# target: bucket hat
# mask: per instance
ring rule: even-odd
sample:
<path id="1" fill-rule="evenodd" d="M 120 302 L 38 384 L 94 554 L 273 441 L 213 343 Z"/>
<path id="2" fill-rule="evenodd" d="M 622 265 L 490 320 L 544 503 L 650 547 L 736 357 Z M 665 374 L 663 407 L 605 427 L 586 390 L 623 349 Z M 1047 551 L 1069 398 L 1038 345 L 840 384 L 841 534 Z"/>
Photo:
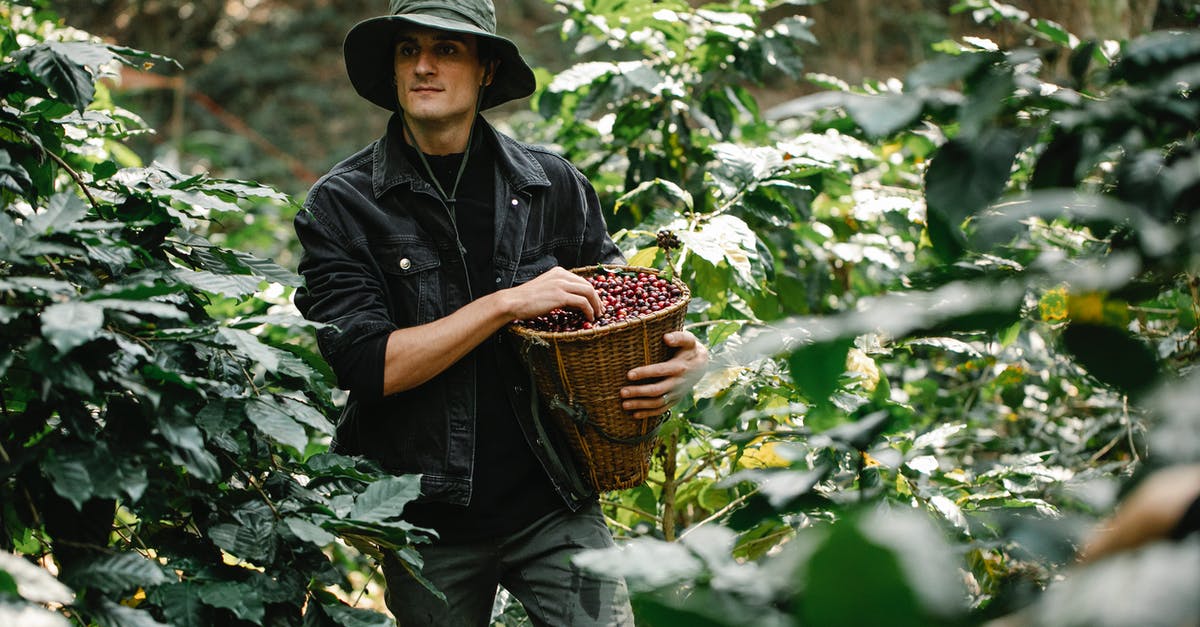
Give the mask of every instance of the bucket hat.
<path id="1" fill-rule="evenodd" d="M 396 110 L 397 100 L 393 76 L 394 35 L 405 25 L 415 25 L 459 33 L 471 34 L 490 41 L 500 63 L 491 85 L 485 88 L 479 109 L 485 109 L 532 94 L 536 86 L 534 74 L 512 41 L 496 34 L 495 8 L 492 0 L 390 0 L 390 14 L 368 19 L 358 23 L 347 34 L 344 44 L 344 57 L 348 75 L 353 86 L 360 95 L 372 103 L 391 111 Z"/>

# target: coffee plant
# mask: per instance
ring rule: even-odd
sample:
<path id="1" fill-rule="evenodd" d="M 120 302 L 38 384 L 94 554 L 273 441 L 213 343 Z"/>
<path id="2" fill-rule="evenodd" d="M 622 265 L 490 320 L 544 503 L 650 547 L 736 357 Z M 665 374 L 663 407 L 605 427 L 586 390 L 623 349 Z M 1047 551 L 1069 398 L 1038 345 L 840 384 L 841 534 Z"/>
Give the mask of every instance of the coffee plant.
<path id="1" fill-rule="evenodd" d="M 0 578 L 0 625 L 186 626 L 291 624 L 364 626 L 390 623 L 388 616 L 352 606 L 350 594 L 368 563 L 351 545 L 392 547 L 419 572 L 411 544 L 426 536 L 398 518 L 404 504 L 419 493 L 416 478 L 387 476 L 362 461 L 329 454 L 332 375 L 314 351 L 310 327 L 287 303 L 298 276 L 266 259 L 215 245 L 203 235 L 211 215 L 239 216 L 243 207 L 291 202 L 268 187 L 138 162 L 121 142 L 149 130 L 135 114 L 113 105 L 108 86 L 120 64 L 136 68 L 173 64 L 169 59 L 105 43 L 59 23 L 57 16 L 32 8 L 0 2 L 0 319 Z"/>
<path id="2" fill-rule="evenodd" d="M 619 548 L 585 555 L 583 565 L 627 577 L 640 625 L 1172 625 L 1196 622 L 1200 556 L 1197 538 L 1157 543 L 1093 564 L 1075 562 L 1085 534 L 1152 470 L 1199 461 L 1200 351 L 1200 122 L 1200 32 L 1156 31 L 1129 41 L 1088 41 L 1016 7 L 992 0 L 957 0 L 950 11 L 1021 36 L 1010 50 L 981 35 L 938 42 L 933 59 L 899 76 L 850 84 L 833 75 L 805 73 L 804 54 L 819 45 L 803 16 L 766 22 L 771 9 L 806 3 L 557 0 L 563 36 L 579 63 L 545 80 L 532 102 L 540 122 L 514 115 L 519 135 L 559 147 L 594 182 L 626 261 L 684 281 L 692 293 L 686 324 L 711 350 L 714 365 L 664 425 L 647 484 L 601 496 Z M 371 552 L 394 548 L 420 577 L 414 545 L 427 537 L 399 517 L 417 482 L 326 451 L 340 397 L 289 297 L 299 280 L 290 270 L 241 248 L 280 250 L 289 238 L 245 216 L 290 214 L 296 205 L 271 187 L 138 160 L 124 144 L 150 128 L 109 93 L 114 67 L 171 67 L 171 60 L 96 40 L 44 10 L 0 4 L 0 487 L 0 624 L 191 625 L 384 625 L 390 618 L 356 606 L 373 597 Z M 812 94 L 763 111 L 753 93 L 763 81 L 802 81 Z M 493 611 L 496 625 L 527 624 L 520 606 L 502 590 Z"/>
<path id="3" fill-rule="evenodd" d="M 1153 33 L 1129 42 L 1082 41 L 1059 26 L 999 2 L 963 1 L 953 9 L 1025 34 L 1025 46 L 1008 51 L 979 36 L 938 43 L 938 57 L 901 77 L 851 85 L 829 75 L 802 74 L 803 46 L 814 44 L 801 17 L 762 26 L 754 1 L 696 8 L 681 2 L 560 2 L 563 35 L 585 59 L 548 83 L 536 99 L 550 138 L 584 167 L 613 211 L 617 238 L 631 264 L 664 266 L 688 283 L 693 295 L 687 326 L 708 342 L 716 365 L 666 426 L 648 485 L 605 496 L 610 522 L 624 539 L 618 550 L 588 556 L 592 568 L 624 574 L 637 592 L 638 618 L 646 624 L 759 624 L 973 624 L 1016 613 L 1033 624 L 1133 624 L 1195 620 L 1199 573 L 1164 555 L 1199 556 L 1194 542 L 1076 572 L 1071 567 L 1086 531 L 1113 506 L 1113 497 L 1156 467 L 1197 461 L 1196 418 L 1179 404 L 1196 402 L 1198 239 L 1197 83 L 1200 57 L 1197 31 Z M 762 113 L 744 90 L 770 72 L 805 80 L 818 92 Z M 683 248 L 666 256 L 662 231 L 671 231 Z M 1175 592 L 1173 603 L 1155 604 L 1154 587 Z M 1053 76 L 1051 60 L 1066 57 L 1067 76 Z M 1129 576 L 1155 582 L 1135 589 L 1122 584 Z"/>

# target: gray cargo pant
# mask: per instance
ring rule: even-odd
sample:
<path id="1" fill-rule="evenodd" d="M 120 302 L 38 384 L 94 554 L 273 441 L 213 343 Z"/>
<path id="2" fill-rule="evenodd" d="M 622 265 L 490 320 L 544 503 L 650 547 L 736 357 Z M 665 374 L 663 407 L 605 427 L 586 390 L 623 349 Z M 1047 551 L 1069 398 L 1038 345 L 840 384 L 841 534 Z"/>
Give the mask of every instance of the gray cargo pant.
<path id="1" fill-rule="evenodd" d="M 570 564 L 571 557 L 584 550 L 612 547 L 613 541 L 596 502 L 574 513 L 563 507 L 539 519 L 527 528 L 508 535 L 473 543 L 420 545 L 416 547 L 424 560 L 423 574 L 447 597 L 444 604 L 411 576 L 392 554 L 385 558 L 383 569 L 387 588 L 386 603 L 401 627 L 472 627 L 488 625 L 498 584 L 518 599 L 535 625 L 554 627 L 599 626 L 632 626 L 634 622 L 625 583 L 621 578 L 588 573 Z"/>

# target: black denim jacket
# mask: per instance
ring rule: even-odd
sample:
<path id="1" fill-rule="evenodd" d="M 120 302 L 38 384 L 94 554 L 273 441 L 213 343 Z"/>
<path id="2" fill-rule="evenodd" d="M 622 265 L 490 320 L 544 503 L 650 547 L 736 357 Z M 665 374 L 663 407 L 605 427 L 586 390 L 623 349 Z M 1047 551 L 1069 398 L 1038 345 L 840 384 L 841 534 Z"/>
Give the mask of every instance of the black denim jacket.
<path id="1" fill-rule="evenodd" d="M 338 423 L 334 451 L 371 457 L 391 472 L 422 474 L 422 500 L 467 504 L 471 494 L 475 443 L 475 367 L 470 355 L 419 387 L 383 398 L 381 369 L 367 385 L 351 382 L 363 342 L 383 343 L 391 330 L 421 325 L 451 314 L 473 299 L 451 213 L 432 186 L 418 175 L 417 166 L 406 160 L 395 116 L 386 135 L 339 164 L 315 184 L 294 224 L 304 251 L 298 268 L 307 285 L 296 293 L 295 303 L 306 318 L 328 324 L 317 332 L 321 352 L 350 395 Z M 495 175 L 495 288 L 502 289 L 526 282 L 556 265 L 568 268 L 603 262 L 620 262 L 620 253 L 608 235 L 595 190 L 579 171 L 563 158 L 544 149 L 522 144 L 500 133 L 480 118 L 476 133 L 491 143 L 497 164 Z M 565 503 L 574 510 L 593 494 L 552 426 L 546 423 L 529 374 L 503 330 L 498 333 L 502 366 L 489 376 L 501 377 L 525 436 Z"/>

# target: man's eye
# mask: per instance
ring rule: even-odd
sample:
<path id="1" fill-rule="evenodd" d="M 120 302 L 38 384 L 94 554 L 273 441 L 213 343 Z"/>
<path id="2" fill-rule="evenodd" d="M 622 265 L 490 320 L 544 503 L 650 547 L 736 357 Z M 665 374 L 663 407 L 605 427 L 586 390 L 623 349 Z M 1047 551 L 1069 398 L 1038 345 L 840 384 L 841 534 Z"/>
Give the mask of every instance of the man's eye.
<path id="1" fill-rule="evenodd" d="M 410 46 L 403 46 L 398 49 L 398 53 L 402 56 L 408 57 L 413 56 L 417 54 L 417 48 Z"/>
<path id="2" fill-rule="evenodd" d="M 444 55 L 449 55 L 453 54 L 457 52 L 457 49 L 453 46 L 448 44 L 440 47 L 439 52 Z"/>

